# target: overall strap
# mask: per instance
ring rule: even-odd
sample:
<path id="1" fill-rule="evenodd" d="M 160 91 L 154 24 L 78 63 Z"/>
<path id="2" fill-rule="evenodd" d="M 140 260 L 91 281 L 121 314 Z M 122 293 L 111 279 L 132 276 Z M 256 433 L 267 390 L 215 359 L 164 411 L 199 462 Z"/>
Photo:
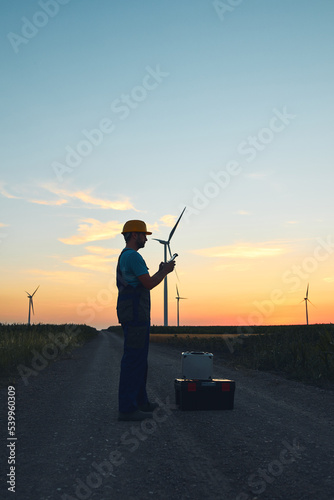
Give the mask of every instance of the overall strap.
<path id="1" fill-rule="evenodd" d="M 119 292 L 117 302 L 117 314 L 120 323 L 125 324 L 131 322 L 142 322 L 146 323 L 150 321 L 150 291 L 143 287 L 143 286 L 140 282 L 137 287 L 134 287 L 127 282 L 123 276 L 120 267 L 120 259 L 123 253 L 129 249 L 125 248 L 121 253 L 118 260 L 116 276 L 117 285 Z"/>
<path id="2" fill-rule="evenodd" d="M 121 257 L 125 251 L 127 251 L 130 249 L 124 248 L 119 256 L 116 271 L 116 283 L 119 290 L 121 292 L 129 285 L 127 281 L 124 278 L 120 269 L 120 261 Z"/>

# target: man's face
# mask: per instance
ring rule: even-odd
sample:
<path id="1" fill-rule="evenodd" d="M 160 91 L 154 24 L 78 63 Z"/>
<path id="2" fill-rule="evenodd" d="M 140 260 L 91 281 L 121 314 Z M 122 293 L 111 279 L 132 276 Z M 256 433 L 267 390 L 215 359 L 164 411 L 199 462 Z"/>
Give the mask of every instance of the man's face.
<path id="1" fill-rule="evenodd" d="M 147 240 L 146 234 L 138 232 L 137 235 L 137 245 L 138 249 L 142 248 L 144 247 Z"/>

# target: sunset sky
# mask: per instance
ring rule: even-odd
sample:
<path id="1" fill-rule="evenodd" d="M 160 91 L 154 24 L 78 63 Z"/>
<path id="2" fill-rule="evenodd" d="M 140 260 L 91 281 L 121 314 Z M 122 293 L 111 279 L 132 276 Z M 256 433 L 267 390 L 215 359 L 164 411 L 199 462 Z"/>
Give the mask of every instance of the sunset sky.
<path id="1" fill-rule="evenodd" d="M 163 246 L 151 238 L 166 239 L 182 209 L 188 207 L 172 239 L 172 251 L 177 252 L 177 276 L 169 275 L 169 325 L 176 325 L 176 283 L 184 299 L 180 304 L 180 325 L 305 324 L 304 296 L 309 282 L 309 323 L 333 323 L 334 282 L 333 171 L 334 79 L 334 2 L 330 0 L 175 1 L 45 0 L 2 0 L 0 17 L 2 74 L 0 85 L 2 106 L 0 196 L 0 239 L 1 273 L 0 322 L 27 322 L 28 294 L 40 286 L 34 298 L 34 323 L 85 323 L 102 329 L 117 324 L 115 273 L 116 259 L 124 244 L 120 232 L 126 219 L 144 219 L 153 233 L 141 253 L 153 275 L 163 257 Z M 163 324 L 163 285 L 152 291 L 152 324 Z"/>

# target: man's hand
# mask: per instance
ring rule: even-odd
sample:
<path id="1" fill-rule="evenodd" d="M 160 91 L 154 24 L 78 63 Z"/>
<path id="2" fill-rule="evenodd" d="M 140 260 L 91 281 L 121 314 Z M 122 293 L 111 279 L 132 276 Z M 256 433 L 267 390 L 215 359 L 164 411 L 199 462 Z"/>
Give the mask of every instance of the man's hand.
<path id="1" fill-rule="evenodd" d="M 161 269 L 168 274 L 174 270 L 175 264 L 176 266 L 175 260 L 172 260 L 172 261 L 164 263 L 162 262 L 159 267 L 159 271 Z"/>
<path id="2" fill-rule="evenodd" d="M 158 272 L 156 273 L 151 277 L 148 273 L 140 276 L 138 276 L 138 278 L 141 283 L 145 288 L 150 290 L 152 289 L 160 283 L 164 279 L 166 275 L 173 271 L 175 266 L 175 260 L 168 262 L 162 262 L 160 263 Z"/>

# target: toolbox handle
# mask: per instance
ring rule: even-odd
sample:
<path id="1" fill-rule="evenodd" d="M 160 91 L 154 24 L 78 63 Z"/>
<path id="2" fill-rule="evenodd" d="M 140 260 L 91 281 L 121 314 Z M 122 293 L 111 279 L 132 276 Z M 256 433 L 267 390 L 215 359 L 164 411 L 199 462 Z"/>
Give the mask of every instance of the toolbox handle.
<path id="1" fill-rule="evenodd" d="M 199 355 L 208 354 L 208 353 L 201 351 L 185 351 L 187 352 L 183 352 L 183 354 L 194 354 Z"/>
<path id="2" fill-rule="evenodd" d="M 211 359 L 212 356 L 213 358 L 213 354 L 208 352 L 198 351 L 184 351 L 186 352 L 182 352 L 182 356 L 185 357 L 190 354 L 193 355 L 209 355 Z"/>

